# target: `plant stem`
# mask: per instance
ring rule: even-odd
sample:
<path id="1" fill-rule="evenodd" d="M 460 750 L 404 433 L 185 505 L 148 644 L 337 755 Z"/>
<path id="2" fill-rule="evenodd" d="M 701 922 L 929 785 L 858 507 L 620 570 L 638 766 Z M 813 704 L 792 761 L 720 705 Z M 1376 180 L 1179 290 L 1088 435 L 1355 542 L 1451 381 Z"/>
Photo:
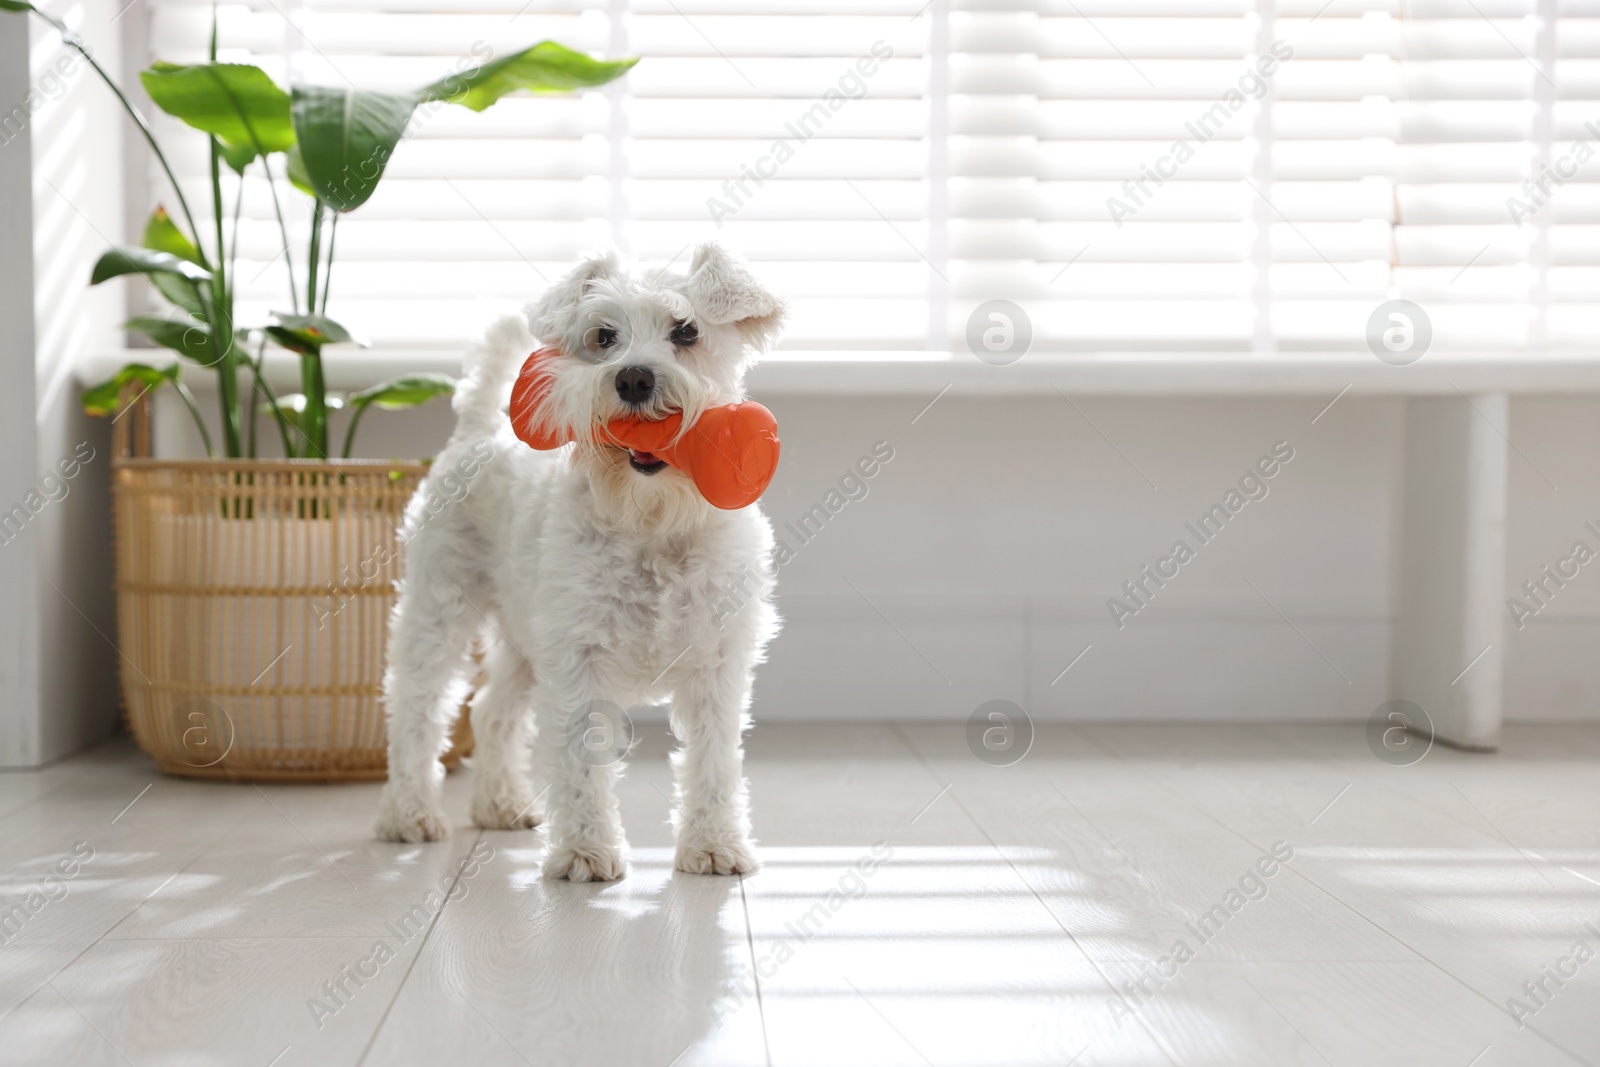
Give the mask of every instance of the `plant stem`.
<path id="1" fill-rule="evenodd" d="M 227 272 L 230 277 L 236 277 L 236 266 L 238 250 L 238 238 L 239 222 L 242 211 L 242 201 L 244 189 L 243 174 L 238 176 L 238 187 L 233 212 L 232 223 L 227 260 L 228 265 Z"/>
<path id="2" fill-rule="evenodd" d="M 315 314 L 317 307 L 317 283 L 320 254 L 320 240 L 324 208 L 323 201 L 318 197 L 314 202 L 309 241 L 308 260 L 307 314 Z"/>
<path id="3" fill-rule="evenodd" d="M 144 138 L 168 178 L 200 253 L 201 265 L 211 269 L 200 243 L 199 230 L 184 194 L 167 159 L 156 141 L 148 123 L 139 111 L 83 45 L 78 37 L 63 23 L 35 6 L 30 9 L 58 31 L 66 45 L 79 53 L 117 98 Z"/>
<path id="4" fill-rule="evenodd" d="M 260 157 L 267 180 L 268 187 L 271 194 L 282 241 L 283 253 L 288 274 L 289 288 L 291 296 L 291 309 L 295 314 L 299 314 L 298 291 L 295 281 L 289 237 L 279 197 L 277 192 L 276 183 L 267 154 Z"/>
<path id="5" fill-rule="evenodd" d="M 216 262 L 213 272 L 210 323 L 214 347 L 218 350 L 217 374 L 224 449 L 227 458 L 237 458 L 243 454 L 237 371 L 238 354 L 234 335 L 233 312 L 233 295 L 229 285 L 228 259 L 224 223 L 224 210 L 221 185 L 221 149 L 216 135 L 208 135 L 211 188 L 215 234 Z M 217 50 L 217 3 L 213 0 L 211 7 L 211 32 L 209 44 L 209 59 L 215 63 Z"/>
<path id="6" fill-rule="evenodd" d="M 327 427 L 326 394 L 320 350 L 301 353 L 302 392 L 305 397 L 305 405 L 301 420 L 302 431 L 307 440 L 308 448 L 314 451 L 316 458 L 327 459 Z"/>
<path id="7" fill-rule="evenodd" d="M 260 386 L 259 377 L 254 377 L 251 384 L 248 402 L 248 444 L 247 453 L 249 458 L 254 459 L 258 457 L 258 425 Z M 246 351 L 245 360 L 254 370 L 254 365 Z M 265 346 L 265 335 L 263 331 L 261 346 Z"/>
<path id="8" fill-rule="evenodd" d="M 252 381 L 249 396 L 249 409 L 247 439 L 247 452 L 248 458 L 253 459 L 257 458 L 259 383 Z"/>
<path id="9" fill-rule="evenodd" d="M 227 281 L 226 258 L 224 240 L 224 211 L 221 191 L 220 170 L 220 152 L 217 140 L 214 136 L 209 138 L 210 158 L 210 175 L 212 186 L 214 223 L 218 254 L 213 280 L 214 289 L 225 299 L 227 291 Z"/>
<path id="10" fill-rule="evenodd" d="M 253 361 L 247 359 L 253 372 L 255 385 L 267 398 L 280 431 L 285 458 L 296 458 L 289 432 L 289 424 L 278 403 L 276 396 L 266 379 L 264 373 L 264 353 L 266 345 L 266 338 L 264 334 L 256 357 Z"/>
<path id="11" fill-rule="evenodd" d="M 233 334 L 232 295 L 228 287 L 224 250 L 224 219 L 220 173 L 220 146 L 213 135 L 209 139 L 211 180 L 218 259 L 214 274 L 211 325 L 214 345 L 220 348 L 218 365 L 219 387 L 225 452 L 228 457 L 239 457 L 242 453 L 241 426 L 237 374 L 237 352 Z"/>
<path id="12" fill-rule="evenodd" d="M 329 291 L 334 260 L 337 226 L 340 216 L 339 211 L 334 211 L 330 222 L 328 243 L 321 301 L 321 314 L 326 315 Z"/>
<path id="13" fill-rule="evenodd" d="M 327 427 L 326 394 L 320 355 L 320 346 L 310 351 L 301 353 L 302 387 L 305 403 L 300 422 L 300 428 L 309 448 L 320 458 L 327 459 Z M 314 314 L 318 306 L 317 293 L 318 270 L 321 254 L 321 236 L 326 209 L 323 201 L 318 197 L 314 202 L 308 251 L 307 311 Z"/>
<path id="14" fill-rule="evenodd" d="M 210 363 L 204 365 L 218 373 L 219 387 L 219 403 L 226 446 L 227 440 L 229 403 L 226 398 L 227 378 L 223 371 L 233 347 L 230 321 L 226 322 L 228 326 L 227 342 L 224 341 L 221 327 L 225 320 L 231 320 L 231 315 L 219 301 L 214 279 L 209 283 L 193 283 L 193 291 L 201 306 L 201 317 L 209 327 L 212 350 L 215 356 Z M 207 434 L 202 425 L 202 437 Z M 238 455 L 237 450 L 229 455 Z"/>
<path id="15" fill-rule="evenodd" d="M 208 458 L 214 458 L 215 454 L 212 442 L 199 407 L 191 391 L 180 381 L 172 381 L 173 385 L 186 404 L 194 420 L 202 439 Z"/>
<path id="16" fill-rule="evenodd" d="M 350 458 L 357 427 L 362 416 L 367 409 L 367 404 L 355 404 L 352 409 L 350 419 L 344 440 L 341 458 L 346 459 Z"/>

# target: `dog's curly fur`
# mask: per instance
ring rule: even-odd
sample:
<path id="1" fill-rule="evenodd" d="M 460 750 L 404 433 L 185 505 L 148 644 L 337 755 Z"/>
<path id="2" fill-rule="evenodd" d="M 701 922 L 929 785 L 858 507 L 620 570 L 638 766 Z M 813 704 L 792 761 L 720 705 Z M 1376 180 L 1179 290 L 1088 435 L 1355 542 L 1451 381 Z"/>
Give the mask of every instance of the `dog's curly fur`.
<path id="1" fill-rule="evenodd" d="M 612 255 L 590 258 L 553 286 L 520 318 L 501 320 L 466 358 L 466 375 L 454 400 L 458 426 L 405 515 L 406 571 L 391 624 L 384 689 L 389 722 L 389 778 L 381 798 L 375 833 L 389 841 L 438 841 L 449 832 L 440 789 L 447 732 L 467 684 L 468 653 L 475 638 L 484 642 L 489 683 L 475 698 L 472 819 L 480 828 L 530 828 L 542 821 L 526 762 L 532 744 L 548 786 L 545 875 L 579 881 L 617 879 L 626 873 L 626 844 L 613 791 L 620 765 L 586 757 L 578 744 L 597 700 L 623 707 L 669 700 L 675 737 L 677 869 L 694 873 L 735 874 L 756 869 L 742 761 L 753 673 L 779 624 L 771 606 L 773 530 L 757 504 L 738 511 L 717 511 L 676 469 L 642 467 L 626 449 L 584 442 L 549 453 L 534 452 L 513 435 L 505 410 L 509 385 L 525 357 L 541 343 L 560 349 L 544 419 L 587 441 L 589 429 L 621 415 L 685 412 L 685 426 L 703 409 L 744 399 L 743 374 L 751 358 L 775 339 L 785 308 L 724 250 L 707 244 L 696 251 L 687 274 L 662 269 L 633 275 Z M 615 379 L 623 368 L 648 368 L 657 384 L 646 402 L 624 402 Z M 465 491 L 441 509 L 438 479 L 470 472 Z"/>

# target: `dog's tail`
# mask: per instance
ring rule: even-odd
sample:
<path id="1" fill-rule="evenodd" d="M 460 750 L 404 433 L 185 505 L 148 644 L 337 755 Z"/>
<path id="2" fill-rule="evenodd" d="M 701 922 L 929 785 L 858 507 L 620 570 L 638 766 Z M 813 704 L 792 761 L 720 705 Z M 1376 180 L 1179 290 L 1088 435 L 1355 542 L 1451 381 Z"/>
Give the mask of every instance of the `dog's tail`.
<path id="1" fill-rule="evenodd" d="M 455 438 L 490 436 L 506 421 L 510 386 L 520 367 L 537 345 L 522 315 L 508 315 L 496 321 L 488 328 L 484 340 L 468 349 L 463 358 L 463 375 L 452 400 L 457 420 Z"/>

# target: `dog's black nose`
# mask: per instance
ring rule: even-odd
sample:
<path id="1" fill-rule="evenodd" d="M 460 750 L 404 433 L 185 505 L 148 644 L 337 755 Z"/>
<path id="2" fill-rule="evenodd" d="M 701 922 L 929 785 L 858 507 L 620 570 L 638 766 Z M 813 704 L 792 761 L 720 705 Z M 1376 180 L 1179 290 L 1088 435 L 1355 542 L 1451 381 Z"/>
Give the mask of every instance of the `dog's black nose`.
<path id="1" fill-rule="evenodd" d="M 650 398 L 655 388 L 655 375 L 651 369 L 643 367 L 628 367 L 618 371 L 615 378 L 615 385 L 618 395 L 626 404 L 642 404 Z"/>

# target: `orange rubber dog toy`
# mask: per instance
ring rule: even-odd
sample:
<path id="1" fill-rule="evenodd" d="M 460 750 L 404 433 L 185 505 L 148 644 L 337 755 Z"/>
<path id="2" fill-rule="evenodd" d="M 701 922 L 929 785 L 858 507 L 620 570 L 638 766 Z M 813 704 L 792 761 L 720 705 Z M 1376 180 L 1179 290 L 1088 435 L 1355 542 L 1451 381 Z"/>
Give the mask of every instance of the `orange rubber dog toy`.
<path id="1" fill-rule="evenodd" d="M 683 417 L 676 413 L 654 422 L 630 416 L 609 421 L 603 431 L 606 441 L 661 460 L 686 474 L 707 502 L 720 509 L 735 510 L 750 505 L 765 491 L 775 473 L 780 451 L 776 421 L 770 410 L 752 400 L 708 409 L 682 438 L 675 442 Z M 544 363 L 558 355 L 555 349 L 540 349 L 528 357 L 515 383 L 510 408 L 510 418 L 517 437 L 537 450 L 552 450 L 572 441 L 572 436 L 548 431 L 536 425 L 536 414 L 552 388 L 551 375 L 541 372 Z"/>

